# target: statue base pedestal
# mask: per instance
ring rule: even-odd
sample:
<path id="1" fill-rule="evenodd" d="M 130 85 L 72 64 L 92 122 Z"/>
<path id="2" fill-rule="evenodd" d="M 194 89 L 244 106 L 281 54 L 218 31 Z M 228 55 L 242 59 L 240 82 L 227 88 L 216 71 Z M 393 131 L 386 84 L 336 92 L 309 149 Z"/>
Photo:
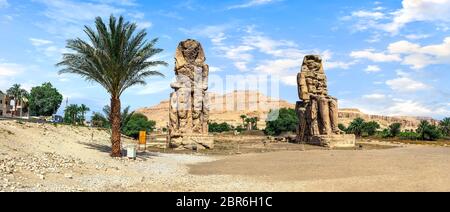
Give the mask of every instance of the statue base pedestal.
<path id="1" fill-rule="evenodd" d="M 352 148 L 356 146 L 356 136 L 352 134 L 344 134 L 340 135 L 330 135 L 316 136 L 312 136 L 307 143 L 308 144 L 320 146 L 325 147 L 332 149 L 337 148 Z"/>
<path id="2" fill-rule="evenodd" d="M 197 150 L 214 149 L 214 137 L 209 135 L 191 134 L 193 135 L 181 135 L 171 136 L 170 141 L 170 148 L 172 148 L 176 150 Z"/>

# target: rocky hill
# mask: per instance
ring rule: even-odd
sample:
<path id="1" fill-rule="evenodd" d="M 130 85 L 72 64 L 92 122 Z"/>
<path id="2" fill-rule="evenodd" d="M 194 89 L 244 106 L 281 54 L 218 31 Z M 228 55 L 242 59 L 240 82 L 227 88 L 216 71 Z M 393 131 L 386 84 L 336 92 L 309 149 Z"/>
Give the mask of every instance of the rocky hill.
<path id="1" fill-rule="evenodd" d="M 220 123 L 225 122 L 235 126 L 242 125 L 241 115 L 246 115 L 250 117 L 259 117 L 260 119 L 258 126 L 260 128 L 265 128 L 265 120 L 270 110 L 281 108 L 295 108 L 295 104 L 282 100 L 269 97 L 257 91 L 236 91 L 224 95 L 216 94 L 210 94 L 211 110 L 210 119 L 211 121 Z M 376 115 L 369 115 L 364 113 L 357 109 L 341 109 L 339 114 L 340 122 L 347 126 L 350 122 L 356 118 L 362 118 L 368 121 L 377 121 L 384 129 L 393 123 L 402 123 L 403 129 L 416 129 L 421 120 L 428 120 L 434 123 L 437 122 L 431 118 L 423 117 L 396 117 Z M 166 126 L 168 122 L 169 100 L 165 100 L 156 106 L 138 109 L 137 112 L 141 113 L 147 116 L 148 118 L 157 122 L 157 127 L 162 128 Z"/>

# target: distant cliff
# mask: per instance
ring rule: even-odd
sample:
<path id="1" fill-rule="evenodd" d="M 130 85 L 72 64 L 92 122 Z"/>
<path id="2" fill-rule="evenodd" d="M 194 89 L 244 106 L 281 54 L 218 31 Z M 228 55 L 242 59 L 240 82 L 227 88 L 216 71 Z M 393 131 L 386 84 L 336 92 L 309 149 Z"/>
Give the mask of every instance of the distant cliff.
<path id="1" fill-rule="evenodd" d="M 224 95 L 214 94 L 210 94 L 211 109 L 210 116 L 210 121 L 221 123 L 226 122 L 235 126 L 242 125 L 241 115 L 246 115 L 250 117 L 259 117 L 260 119 L 258 126 L 260 128 L 265 128 L 266 125 L 265 120 L 271 109 L 286 108 L 295 108 L 295 104 L 290 103 L 284 100 L 276 99 L 267 96 L 257 91 L 236 91 Z M 437 123 L 437 121 L 426 117 L 396 117 L 364 114 L 358 109 L 341 109 L 339 113 L 340 122 L 347 126 L 352 121 L 356 118 L 362 118 L 368 121 L 377 121 L 384 129 L 393 123 L 401 123 L 404 129 L 416 129 L 422 120 L 427 120 L 433 123 Z M 158 128 L 166 127 L 169 120 L 169 100 L 165 100 L 159 104 L 151 107 L 138 109 L 136 112 L 142 113 L 152 120 L 156 121 Z"/>

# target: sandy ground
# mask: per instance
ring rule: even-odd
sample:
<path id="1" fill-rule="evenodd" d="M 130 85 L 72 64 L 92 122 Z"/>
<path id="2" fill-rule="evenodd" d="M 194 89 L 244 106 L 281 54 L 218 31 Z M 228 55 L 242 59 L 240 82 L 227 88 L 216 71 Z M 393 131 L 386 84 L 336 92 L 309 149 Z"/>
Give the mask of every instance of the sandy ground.
<path id="1" fill-rule="evenodd" d="M 407 145 L 401 148 L 373 150 L 341 150 L 331 151 L 314 149 L 306 151 L 284 151 L 225 156 L 209 156 L 197 154 L 140 153 L 137 161 L 125 159 L 113 159 L 108 156 L 109 148 L 108 132 L 101 130 L 77 127 L 45 125 L 0 121 L 0 191 L 450 191 L 450 148 Z M 130 139 L 124 143 L 133 143 Z"/>

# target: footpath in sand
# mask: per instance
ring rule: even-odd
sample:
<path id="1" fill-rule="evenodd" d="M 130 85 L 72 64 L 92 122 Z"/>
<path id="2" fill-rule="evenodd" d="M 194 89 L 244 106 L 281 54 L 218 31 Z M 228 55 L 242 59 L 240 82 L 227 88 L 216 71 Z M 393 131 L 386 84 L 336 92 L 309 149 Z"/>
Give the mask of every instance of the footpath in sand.
<path id="1" fill-rule="evenodd" d="M 110 146 L 108 131 L 90 128 L 22 123 L 12 121 L 0 121 L 0 191 L 450 191 L 450 148 L 411 145 L 399 148 L 375 150 L 344 150 L 328 151 L 324 150 L 298 151 L 285 151 L 227 156 L 210 156 L 195 154 L 179 154 L 141 153 L 136 161 L 125 159 L 113 159 L 109 157 Z M 124 144 L 134 142 L 125 138 Z"/>

